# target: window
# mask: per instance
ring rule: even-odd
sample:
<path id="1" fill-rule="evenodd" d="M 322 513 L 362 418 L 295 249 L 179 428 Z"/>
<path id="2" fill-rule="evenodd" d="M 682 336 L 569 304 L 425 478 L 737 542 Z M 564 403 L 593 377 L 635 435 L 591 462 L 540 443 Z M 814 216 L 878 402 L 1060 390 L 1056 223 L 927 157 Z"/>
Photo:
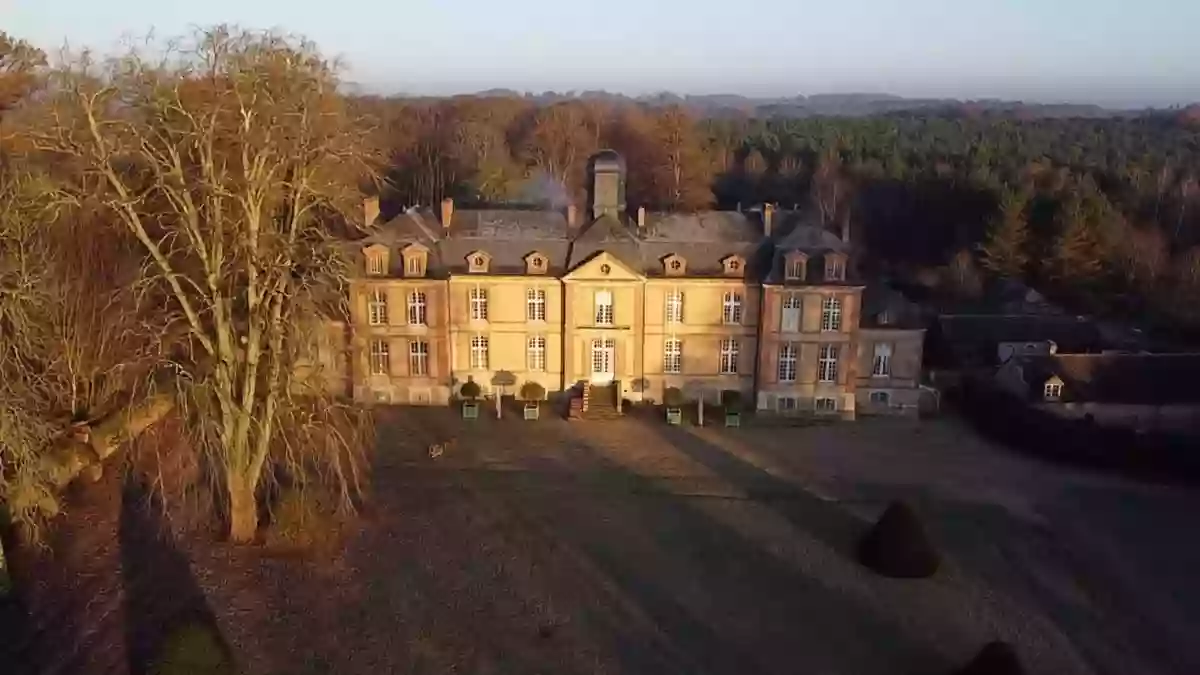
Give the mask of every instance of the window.
<path id="1" fill-rule="evenodd" d="M 874 346 L 872 373 L 872 377 L 886 377 L 890 375 L 890 365 L 892 354 L 892 345 L 885 343 L 877 343 Z"/>
<path id="2" fill-rule="evenodd" d="M 720 346 L 720 374 L 737 374 L 738 368 L 739 342 L 735 339 L 722 339 Z"/>
<path id="3" fill-rule="evenodd" d="M 488 273 L 490 258 L 486 253 L 480 251 L 473 253 L 468 256 L 468 272 L 473 273 Z"/>
<path id="4" fill-rule="evenodd" d="M 667 276 L 680 276 L 686 273 L 686 262 L 682 257 L 675 255 L 670 255 L 663 259 L 664 271 Z"/>
<path id="5" fill-rule="evenodd" d="M 366 255 L 367 269 L 368 275 L 378 276 L 385 274 L 386 258 L 384 255 L 377 253 Z"/>
<path id="6" fill-rule="evenodd" d="M 379 326 L 388 324 L 388 316 L 387 293 L 382 289 L 375 289 L 370 294 L 368 301 L 368 323 L 373 326 Z"/>
<path id="7" fill-rule="evenodd" d="M 822 305 L 822 317 L 821 330 L 825 332 L 835 332 L 841 330 L 841 302 L 837 297 L 829 296 L 824 298 Z"/>
<path id="8" fill-rule="evenodd" d="M 777 398 L 777 410 L 780 412 L 794 412 L 797 408 L 797 402 L 796 398 L 787 396 Z"/>
<path id="9" fill-rule="evenodd" d="M 429 342 L 422 340 L 414 340 L 409 343 L 409 364 L 411 376 L 427 376 L 429 373 Z"/>
<path id="10" fill-rule="evenodd" d="M 666 298 L 666 323 L 671 324 L 679 324 L 683 323 L 683 291 L 674 290 L 667 293 Z"/>
<path id="11" fill-rule="evenodd" d="M 820 345 L 818 364 L 818 381 L 824 383 L 831 383 L 837 381 L 839 348 L 835 345 Z"/>
<path id="12" fill-rule="evenodd" d="M 470 310 L 470 318 L 474 321 L 488 321 L 488 297 L 486 289 L 475 287 L 470 290 L 469 298 Z"/>
<path id="13" fill-rule="evenodd" d="M 532 274 L 543 274 L 546 270 L 546 259 L 539 254 L 534 254 L 527 257 L 527 273 Z"/>
<path id="14" fill-rule="evenodd" d="M 786 278 L 790 280 L 804 280 L 806 277 L 806 260 L 799 255 L 788 260 L 785 273 Z"/>
<path id="15" fill-rule="evenodd" d="M 723 301 L 722 318 L 723 324 L 740 324 L 742 319 L 742 298 L 740 294 L 732 292 L 724 294 Z"/>
<path id="16" fill-rule="evenodd" d="M 409 295 L 408 302 L 408 324 L 422 326 L 427 325 L 427 313 L 426 296 L 424 292 L 414 291 Z"/>
<path id="17" fill-rule="evenodd" d="M 531 288 L 527 290 L 527 321 L 546 321 L 546 292 L 542 289 Z"/>
<path id="18" fill-rule="evenodd" d="M 890 404 L 890 396 L 889 392 L 883 391 L 871 391 L 869 398 L 871 404 L 882 405 L 886 406 Z"/>
<path id="19" fill-rule="evenodd" d="M 370 344 L 369 357 L 369 366 L 371 375 L 387 375 L 390 371 L 390 361 L 389 346 L 387 342 L 383 340 L 372 340 Z"/>
<path id="20" fill-rule="evenodd" d="M 420 255 L 412 254 L 406 258 L 406 275 L 411 276 L 422 276 L 422 261 Z"/>
<path id="21" fill-rule="evenodd" d="M 612 326 L 614 322 L 614 314 L 612 293 L 609 291 L 597 291 L 595 294 L 595 324 L 601 326 Z"/>
<path id="22" fill-rule="evenodd" d="M 791 343 L 781 344 L 777 368 L 778 378 L 779 382 L 795 382 L 797 373 L 797 349 L 795 344 Z"/>
<path id="23" fill-rule="evenodd" d="M 680 374 L 682 371 L 682 343 L 680 339 L 671 338 L 664 341 L 664 361 L 663 372 L 669 374 Z"/>
<path id="24" fill-rule="evenodd" d="M 471 338 L 470 359 L 470 369 L 475 370 L 487 370 L 489 367 L 489 339 L 485 336 L 475 336 Z"/>
<path id="25" fill-rule="evenodd" d="M 800 296 L 796 295 L 790 295 L 785 300 L 783 306 L 781 320 L 781 330 L 784 332 L 797 332 L 800 330 L 801 308 L 802 305 Z"/>
<path id="26" fill-rule="evenodd" d="M 837 403 L 835 398 L 829 397 L 820 397 L 815 399 L 814 404 L 814 408 L 816 412 L 821 413 L 836 412 L 837 408 Z"/>
<path id="27" fill-rule="evenodd" d="M 742 259 L 737 256 L 732 256 L 723 260 L 725 273 L 728 275 L 739 275 L 742 273 L 743 263 Z"/>
<path id="28" fill-rule="evenodd" d="M 533 336 L 528 339 L 527 352 L 527 370 L 537 372 L 544 372 L 546 369 L 546 339 L 542 336 Z"/>
<path id="29" fill-rule="evenodd" d="M 1047 382 L 1044 386 L 1044 398 L 1048 401 L 1056 401 L 1061 399 L 1063 387 L 1062 383 L 1053 381 L 1051 382 Z"/>
<path id="30" fill-rule="evenodd" d="M 830 256 L 826 258 L 825 275 L 827 281 L 836 281 L 844 279 L 845 267 L 845 261 L 839 256 Z"/>

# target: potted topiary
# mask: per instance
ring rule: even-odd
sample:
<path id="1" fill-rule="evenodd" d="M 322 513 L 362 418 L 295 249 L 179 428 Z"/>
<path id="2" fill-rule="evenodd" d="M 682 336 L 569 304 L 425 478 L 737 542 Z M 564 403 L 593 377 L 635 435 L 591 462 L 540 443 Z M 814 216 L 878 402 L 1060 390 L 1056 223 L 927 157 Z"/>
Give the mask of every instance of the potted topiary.
<path id="1" fill-rule="evenodd" d="M 682 407 L 685 403 L 685 399 L 682 390 L 676 387 L 667 387 L 664 391 L 663 401 L 666 409 L 666 419 L 669 425 L 680 425 L 682 422 Z"/>
<path id="2" fill-rule="evenodd" d="M 470 379 L 460 387 L 460 395 L 464 400 L 462 407 L 462 418 L 473 420 L 478 418 L 479 412 L 479 405 L 478 400 L 481 394 L 481 389 L 478 383 Z"/>
<path id="3" fill-rule="evenodd" d="M 524 402 L 524 420 L 535 420 L 539 418 L 540 410 L 540 402 L 545 398 L 546 392 L 545 388 L 539 383 L 531 381 L 527 381 L 521 388 L 519 393 L 521 398 Z"/>
<path id="4" fill-rule="evenodd" d="M 740 427 L 740 420 L 742 401 L 741 392 L 738 390 L 723 390 L 721 393 L 721 401 L 725 411 L 725 426 L 733 428 Z"/>

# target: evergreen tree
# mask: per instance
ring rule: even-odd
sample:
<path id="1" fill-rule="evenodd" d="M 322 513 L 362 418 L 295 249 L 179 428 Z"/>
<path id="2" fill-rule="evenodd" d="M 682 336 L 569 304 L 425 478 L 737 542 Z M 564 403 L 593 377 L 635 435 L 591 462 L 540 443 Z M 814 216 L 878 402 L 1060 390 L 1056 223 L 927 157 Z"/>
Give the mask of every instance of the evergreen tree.
<path id="1" fill-rule="evenodd" d="M 1088 217 L 1083 204 L 1077 195 L 1071 195 L 1061 206 L 1059 214 L 1059 233 L 1053 244 L 1051 265 L 1053 278 L 1060 283 L 1076 286 L 1086 286 L 1097 280 L 1101 273 L 1103 265 L 1099 234 L 1095 223 Z"/>
<path id="2" fill-rule="evenodd" d="M 1024 194 L 1008 192 L 1002 200 L 1001 213 L 989 229 L 986 241 L 981 248 L 984 266 L 993 273 L 1006 278 L 1019 279 L 1023 278 L 1029 261 L 1027 250 L 1029 239 L 1029 230 L 1025 212 L 1028 199 Z"/>

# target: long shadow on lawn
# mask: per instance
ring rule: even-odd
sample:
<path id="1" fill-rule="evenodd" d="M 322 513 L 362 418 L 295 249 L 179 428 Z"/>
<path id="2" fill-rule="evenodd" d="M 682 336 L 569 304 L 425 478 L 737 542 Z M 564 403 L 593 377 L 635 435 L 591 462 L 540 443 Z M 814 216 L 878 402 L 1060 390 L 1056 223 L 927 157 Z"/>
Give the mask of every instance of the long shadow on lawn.
<path id="1" fill-rule="evenodd" d="M 948 665 L 931 645 L 922 644 L 870 606 L 807 575 L 734 528 L 695 507 L 690 499 L 665 495 L 653 481 L 624 469 L 577 439 L 566 437 L 563 442 L 577 444 L 599 464 L 636 489 L 636 493 L 596 500 L 596 493 L 538 503 L 536 494 L 487 493 L 505 500 L 517 516 L 534 524 L 544 536 L 574 548 L 620 588 L 631 602 L 653 619 L 673 648 L 668 652 L 688 656 L 676 672 L 751 673 L 840 672 L 868 675 L 873 673 L 940 672 Z M 790 518 L 820 520 L 822 532 L 842 543 L 853 520 L 831 513 L 832 506 L 815 501 L 790 510 Z M 626 672 L 648 672 L 646 662 L 631 652 L 620 654 Z M 706 500 L 706 507 L 744 509 L 746 502 Z M 700 451 L 709 462 L 716 463 L 715 450 Z M 726 475 L 745 470 L 721 464 Z M 641 496 L 656 493 L 662 496 L 651 499 Z M 767 482 L 768 491 L 781 487 Z"/>

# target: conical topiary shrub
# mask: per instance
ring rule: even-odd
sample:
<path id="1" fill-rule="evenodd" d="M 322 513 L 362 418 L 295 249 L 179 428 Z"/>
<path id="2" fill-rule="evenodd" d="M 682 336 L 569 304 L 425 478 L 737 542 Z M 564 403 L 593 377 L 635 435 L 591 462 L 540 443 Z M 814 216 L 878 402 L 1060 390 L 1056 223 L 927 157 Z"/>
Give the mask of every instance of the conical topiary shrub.
<path id="1" fill-rule="evenodd" d="M 914 511 L 907 505 L 901 502 L 893 502 L 861 541 L 859 548 L 859 561 L 867 567 L 884 576 L 896 578 L 923 578 L 931 576 L 937 571 L 940 562 L 938 553 Z"/>
<path id="2" fill-rule="evenodd" d="M 984 646 L 978 654 L 963 668 L 957 671 L 955 675 L 1024 675 L 1025 671 L 1020 662 L 1015 650 L 1010 644 L 1000 641 L 993 641 Z"/>

